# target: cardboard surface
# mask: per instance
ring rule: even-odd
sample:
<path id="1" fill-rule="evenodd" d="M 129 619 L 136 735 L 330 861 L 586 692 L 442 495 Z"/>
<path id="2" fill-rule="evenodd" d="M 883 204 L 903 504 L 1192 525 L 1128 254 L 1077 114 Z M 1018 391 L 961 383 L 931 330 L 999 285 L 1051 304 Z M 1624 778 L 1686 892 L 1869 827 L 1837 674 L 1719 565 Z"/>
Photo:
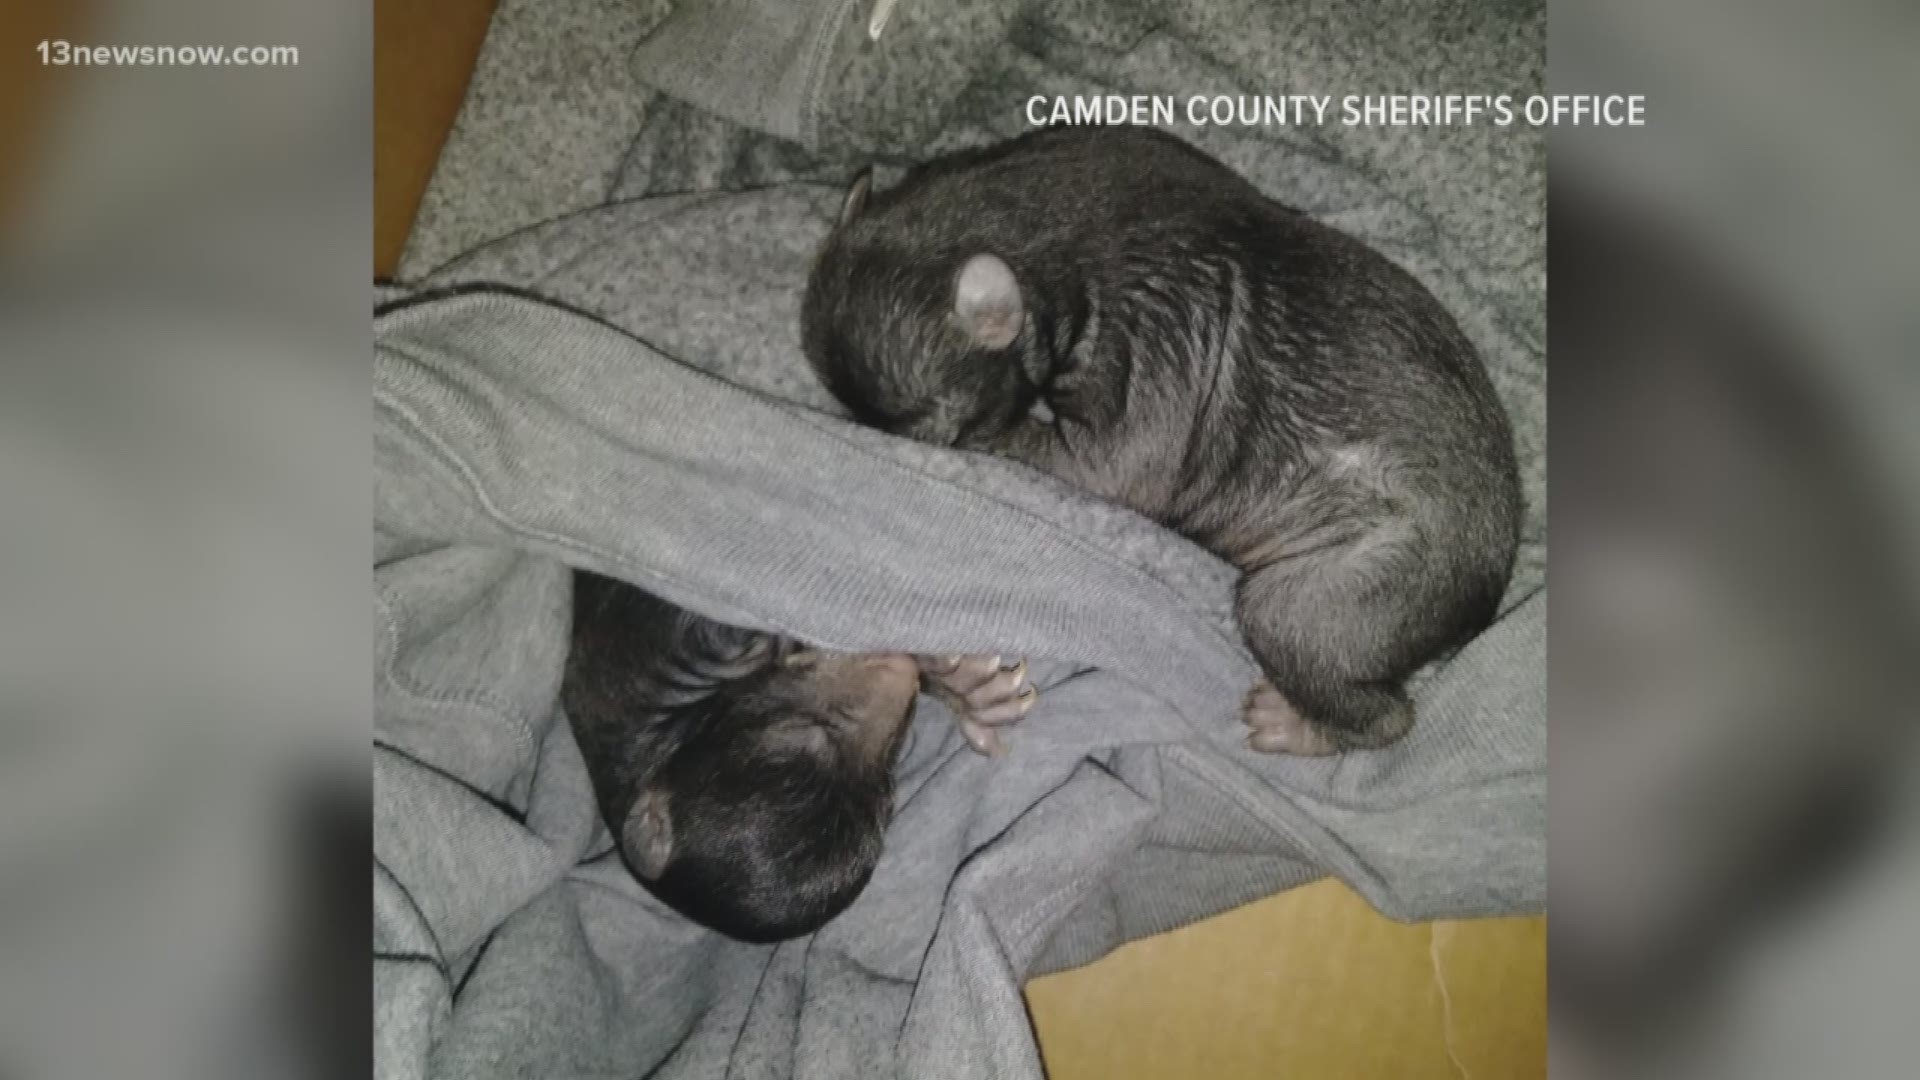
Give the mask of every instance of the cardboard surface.
<path id="1" fill-rule="evenodd" d="M 375 157 L 375 276 L 391 275 L 397 266 L 414 216 L 463 99 L 497 0 L 375 0 Z"/>
<path id="2" fill-rule="evenodd" d="M 1514 1080 L 1546 1076 L 1546 936 L 1543 917 L 1402 925 L 1381 917 L 1343 885 L 1327 880 L 1258 902 L 1192 926 L 1130 944 L 1091 966 L 1033 981 L 1027 999 L 1050 1076 L 1056 1080 L 1125 1080 L 1193 1076 L 1219 1080 L 1288 1077 Z"/>

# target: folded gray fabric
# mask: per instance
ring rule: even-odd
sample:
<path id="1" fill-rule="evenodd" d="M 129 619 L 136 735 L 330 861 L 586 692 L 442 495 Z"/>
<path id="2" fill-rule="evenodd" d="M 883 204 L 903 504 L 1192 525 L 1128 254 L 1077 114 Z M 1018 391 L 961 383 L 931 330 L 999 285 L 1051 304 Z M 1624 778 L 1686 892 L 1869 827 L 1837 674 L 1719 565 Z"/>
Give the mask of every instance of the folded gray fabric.
<path id="1" fill-rule="evenodd" d="M 1393 750 L 1332 760 L 1277 759 L 1242 749 L 1237 706 L 1254 668 L 1231 629 L 1231 569 L 1171 534 L 1009 463 L 896 441 L 825 415 L 793 342 L 801 272 L 838 193 L 802 185 L 720 198 L 658 200 L 594 210 L 474 254 L 430 284 L 475 290 L 398 306 L 376 322 L 376 508 L 380 629 L 375 893 L 382 1071 L 390 1075 L 780 1075 L 1035 1076 L 1039 1067 L 1018 990 L 1026 976 L 1093 958 L 1117 944 L 1331 872 L 1400 918 L 1536 911 L 1544 900 L 1544 595 L 1532 597 L 1419 690 L 1421 724 Z M 1000 762 L 971 755 L 937 705 L 924 709 L 901 765 L 902 806 L 876 879 L 853 909 L 812 939 L 765 950 L 695 930 L 649 898 L 612 855 L 555 698 L 566 638 L 568 564 L 623 576 L 706 615 L 844 647 L 1023 653 L 1045 695 Z M 577 312 L 475 285 L 487 280 L 566 300 Z"/>
<path id="2" fill-rule="evenodd" d="M 1500 623 L 1414 687 L 1421 721 L 1402 745 L 1334 760 L 1275 759 L 1243 750 L 1236 708 L 1254 669 L 1230 621 L 1231 569 L 1174 536 L 1014 465 L 892 440 L 843 423 L 801 362 L 796 319 L 807 266 L 850 172 L 876 155 L 886 168 L 1022 128 L 1029 93 L 1532 92 L 1543 65 L 1539 6 L 1442 4 L 1382 25 L 1370 5 L 897 2 L 879 39 L 869 38 L 870 2 L 629 4 L 628 0 L 503 0 L 469 100 L 417 224 L 401 304 L 376 319 L 376 1027 L 379 1074 L 389 1076 L 1038 1076 L 1040 1066 L 1018 989 L 1026 977 L 1093 959 L 1116 945 L 1330 873 L 1388 914 L 1403 919 L 1539 911 L 1545 896 L 1545 472 L 1543 188 L 1538 134 L 1365 128 L 1182 130 L 1275 196 L 1363 237 L 1416 274 L 1452 309 L 1487 360 L 1517 427 L 1529 506 L 1522 558 Z M 899 764 L 901 805 L 873 885 L 847 913 L 813 938 L 772 947 L 741 946 L 695 928 L 652 900 L 614 857 L 556 695 L 567 635 L 569 565 L 620 575 L 708 616 L 846 647 L 1023 653 L 1044 696 L 997 762 L 967 752 L 940 707 L 926 701 Z M 728 66 L 690 48 L 732 16 L 764 65 Z M 424 277 L 452 251 L 514 233 Z"/>
<path id="3" fill-rule="evenodd" d="M 1377 5 L 1345 1 L 1272 4 L 1266 0 L 1218 0 L 1205 4 L 1169 4 L 1146 0 L 945 0 L 685 0 L 648 31 L 633 54 L 633 77 L 724 122 L 829 153 L 917 158 L 983 129 L 1007 136 L 1025 125 L 1029 94 L 1209 95 L 1538 93 L 1544 72 L 1544 5 L 1445 0 L 1382 14 Z M 1545 225 L 1540 202 L 1542 139 L 1488 124 L 1450 129 L 1438 140 L 1417 129 L 1331 125 L 1261 131 L 1262 137 L 1319 148 L 1374 174 L 1423 182 L 1401 190 L 1456 231 L 1458 240 L 1497 257 L 1526 259 L 1528 236 Z"/>

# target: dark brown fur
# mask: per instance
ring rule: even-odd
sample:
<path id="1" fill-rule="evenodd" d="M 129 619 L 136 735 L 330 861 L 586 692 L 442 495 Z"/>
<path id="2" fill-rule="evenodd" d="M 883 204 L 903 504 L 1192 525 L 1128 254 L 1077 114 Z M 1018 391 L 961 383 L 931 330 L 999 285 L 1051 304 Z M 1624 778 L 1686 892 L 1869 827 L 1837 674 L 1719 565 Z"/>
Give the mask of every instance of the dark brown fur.
<path id="1" fill-rule="evenodd" d="M 920 675 L 913 659 L 900 654 L 850 655 L 806 650 L 788 640 L 712 622 L 620 581 L 576 571 L 573 636 L 561 698 L 587 763 L 601 808 L 627 863 L 654 894 L 694 921 L 747 941 L 772 941 L 812 932 L 846 908 L 861 892 L 874 869 L 893 810 L 892 763 L 914 706 Z"/>
<path id="2" fill-rule="evenodd" d="M 1238 619 L 1268 678 L 1305 722 L 1287 748 L 1307 752 L 1382 746 L 1401 737 L 1413 720 L 1403 683 L 1416 668 L 1473 637 L 1494 617 L 1516 550 L 1521 501 L 1509 425 L 1475 351 L 1440 304 L 1412 277 L 1358 241 L 1270 200 L 1218 162 L 1164 132 L 1128 127 L 1051 129 L 929 162 L 886 193 L 856 188 L 809 281 L 802 320 L 806 354 L 823 382 L 859 421 L 922 441 L 1009 456 L 1136 510 L 1194 539 L 1239 567 Z"/>

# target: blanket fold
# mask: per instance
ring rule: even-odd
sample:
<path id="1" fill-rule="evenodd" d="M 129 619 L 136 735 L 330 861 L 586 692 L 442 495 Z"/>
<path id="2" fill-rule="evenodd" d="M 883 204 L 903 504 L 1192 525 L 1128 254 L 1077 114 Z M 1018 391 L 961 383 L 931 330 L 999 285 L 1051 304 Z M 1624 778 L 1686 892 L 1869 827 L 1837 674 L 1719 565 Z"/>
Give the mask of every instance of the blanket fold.
<path id="1" fill-rule="evenodd" d="M 593 317 L 516 293 L 472 288 L 395 303 L 376 320 L 376 524 L 386 558 L 376 570 L 380 639 L 375 893 L 379 929 L 387 1046 L 414 1024 L 411 1054 L 388 1053 L 393 1075 L 613 1074 L 654 1062 L 668 1075 L 708 1075 L 758 1041 L 810 1048 L 789 1075 L 888 1074 L 1033 1075 L 1038 1065 L 1018 996 L 1024 977 L 1271 890 L 1336 871 L 1392 914 L 1415 917 L 1532 909 L 1542 901 L 1541 598 L 1529 603 L 1423 687 L 1416 735 L 1390 751 L 1334 761 L 1265 757 L 1242 748 L 1236 707 L 1255 670 L 1230 628 L 1230 572 L 1192 544 L 1008 463 L 908 444 L 714 378 Z M 937 705 L 922 710 L 901 761 L 901 808 L 873 884 L 848 912 L 811 939 L 762 950 L 716 939 L 683 923 L 627 878 L 594 814 L 582 763 L 554 703 L 565 640 L 569 565 L 624 576 L 704 614 L 850 648 L 1003 649 L 1030 654 L 1044 705 L 1011 735 L 1008 759 L 973 756 Z M 591 1024 L 550 1014 L 546 994 L 586 995 Z M 657 983 L 646 972 L 699 967 L 701 977 Z M 440 974 L 427 1006 L 420 1001 L 423 963 Z M 634 1012 L 678 1019 L 615 1030 Z M 886 1024 L 846 1022 L 853 1001 Z M 1509 690 L 1504 702 L 1473 685 L 1492 677 Z"/>

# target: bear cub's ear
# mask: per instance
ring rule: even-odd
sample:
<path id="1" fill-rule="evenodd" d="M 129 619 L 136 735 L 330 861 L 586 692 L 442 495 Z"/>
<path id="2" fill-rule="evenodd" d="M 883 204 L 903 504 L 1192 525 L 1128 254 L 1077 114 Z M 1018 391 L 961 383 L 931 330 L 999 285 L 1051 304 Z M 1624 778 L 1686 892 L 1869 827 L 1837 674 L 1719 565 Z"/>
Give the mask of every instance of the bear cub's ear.
<path id="1" fill-rule="evenodd" d="M 633 868 L 642 880 L 652 882 L 658 879 L 670 863 L 673 853 L 673 830 L 667 793 L 656 788 L 649 788 L 643 792 L 628 815 L 622 840 L 625 852 Z"/>
<path id="2" fill-rule="evenodd" d="M 996 255 L 984 253 L 971 257 L 963 266 L 956 280 L 953 313 L 956 322 L 976 346 L 997 350 L 1008 348 L 1018 336 L 1024 322 L 1024 304 L 1019 284 L 1009 266 Z"/>
<path id="3" fill-rule="evenodd" d="M 843 228 L 864 210 L 870 192 L 872 179 L 872 168 L 869 166 L 862 169 L 850 185 L 844 198 L 841 210 L 835 228 Z"/>

